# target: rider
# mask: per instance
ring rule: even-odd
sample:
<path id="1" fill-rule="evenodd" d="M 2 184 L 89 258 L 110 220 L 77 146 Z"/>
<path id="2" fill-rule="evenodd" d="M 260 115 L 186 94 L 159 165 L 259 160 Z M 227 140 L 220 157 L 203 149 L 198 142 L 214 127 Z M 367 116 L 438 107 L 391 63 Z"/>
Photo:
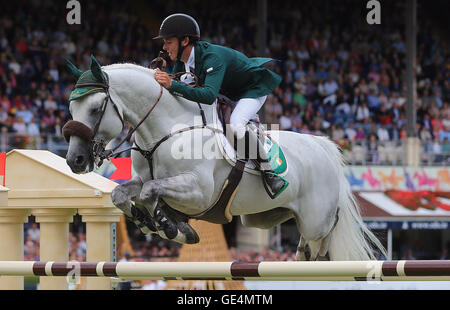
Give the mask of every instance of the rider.
<path id="1" fill-rule="evenodd" d="M 268 156 L 260 141 L 255 133 L 246 129 L 247 123 L 256 116 L 269 94 L 281 83 L 281 77 L 261 65 L 273 60 L 269 58 L 248 58 L 243 54 L 230 48 L 212 44 L 200 40 L 200 29 L 194 18 L 185 14 L 174 14 L 169 16 L 162 22 L 158 36 L 153 39 L 163 39 L 163 48 L 175 64 L 172 73 L 185 72 L 193 72 L 198 78 L 198 83 L 203 87 L 195 88 L 173 80 L 167 72 L 156 69 L 155 78 L 157 82 L 174 94 L 196 102 L 210 105 L 214 103 L 219 93 L 225 95 L 237 103 L 231 115 L 230 127 L 237 140 L 238 145 L 242 145 L 242 139 L 250 145 L 257 145 L 257 161 L 265 181 L 275 196 L 283 190 L 286 184 L 284 179 L 276 174 L 269 163 Z M 238 149 L 237 156 L 240 160 L 247 161 L 249 156 Z"/>

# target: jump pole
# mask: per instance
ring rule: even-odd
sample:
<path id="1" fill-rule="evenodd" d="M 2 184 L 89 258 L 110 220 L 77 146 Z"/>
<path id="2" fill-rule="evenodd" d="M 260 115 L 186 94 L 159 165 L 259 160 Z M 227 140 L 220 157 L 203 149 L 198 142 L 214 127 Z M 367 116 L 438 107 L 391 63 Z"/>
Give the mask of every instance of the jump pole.
<path id="1" fill-rule="evenodd" d="M 274 281 L 424 281 L 450 281 L 450 260 L 422 261 L 406 261 L 370 261 L 296 262 L 261 262 L 257 263 L 239 262 L 54 262 L 6 261 L 0 262 L 0 276 L 66 276 L 107 277 L 126 279 L 197 280 L 227 280 Z"/>

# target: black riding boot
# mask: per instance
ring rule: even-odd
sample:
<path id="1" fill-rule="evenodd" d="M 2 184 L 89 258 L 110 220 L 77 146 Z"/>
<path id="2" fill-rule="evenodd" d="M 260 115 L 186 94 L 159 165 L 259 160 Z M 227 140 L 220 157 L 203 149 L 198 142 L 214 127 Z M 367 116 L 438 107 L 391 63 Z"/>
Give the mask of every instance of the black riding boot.
<path id="1" fill-rule="evenodd" d="M 286 187 L 286 180 L 274 172 L 272 167 L 269 161 L 269 158 L 260 140 L 256 134 L 252 131 L 247 130 L 243 139 L 238 139 L 237 144 L 236 150 L 238 159 L 242 159 L 246 161 L 249 159 L 253 159 L 261 172 L 264 184 L 266 184 L 269 188 L 271 193 L 269 193 L 272 199 L 276 198 Z M 241 143 L 245 142 L 245 144 Z"/>

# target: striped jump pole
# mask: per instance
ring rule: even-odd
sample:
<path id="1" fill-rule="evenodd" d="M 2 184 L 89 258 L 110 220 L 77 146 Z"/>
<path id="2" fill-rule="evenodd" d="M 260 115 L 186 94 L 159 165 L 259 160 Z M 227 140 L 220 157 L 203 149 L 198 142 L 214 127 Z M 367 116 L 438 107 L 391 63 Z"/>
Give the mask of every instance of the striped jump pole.
<path id="1" fill-rule="evenodd" d="M 257 263 L 247 262 L 60 262 L 6 261 L 0 262 L 0 276 L 63 276 L 110 277 L 141 280 L 145 279 L 178 280 L 249 280 L 272 281 L 450 281 L 450 260 L 428 261 L 403 261 L 334 261 L 304 262 L 261 262 Z"/>

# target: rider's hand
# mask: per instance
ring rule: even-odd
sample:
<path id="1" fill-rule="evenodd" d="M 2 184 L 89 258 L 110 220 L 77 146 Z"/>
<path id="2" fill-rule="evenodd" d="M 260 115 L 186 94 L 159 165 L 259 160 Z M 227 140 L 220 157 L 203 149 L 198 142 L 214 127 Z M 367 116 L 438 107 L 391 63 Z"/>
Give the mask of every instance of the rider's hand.
<path id="1" fill-rule="evenodd" d="M 170 89 L 172 82 L 172 80 L 167 72 L 163 71 L 159 70 L 161 69 L 156 69 L 155 76 L 155 80 L 160 84 L 167 89 Z"/>
<path id="2" fill-rule="evenodd" d="M 166 70 L 165 69 L 167 65 L 167 63 L 165 59 L 163 57 L 162 59 L 162 70 Z"/>
<path id="3" fill-rule="evenodd" d="M 153 59 L 149 67 L 152 69 L 155 69 L 160 68 L 164 71 L 167 65 L 167 63 L 165 59 L 161 57 L 156 57 L 158 58 Z"/>

